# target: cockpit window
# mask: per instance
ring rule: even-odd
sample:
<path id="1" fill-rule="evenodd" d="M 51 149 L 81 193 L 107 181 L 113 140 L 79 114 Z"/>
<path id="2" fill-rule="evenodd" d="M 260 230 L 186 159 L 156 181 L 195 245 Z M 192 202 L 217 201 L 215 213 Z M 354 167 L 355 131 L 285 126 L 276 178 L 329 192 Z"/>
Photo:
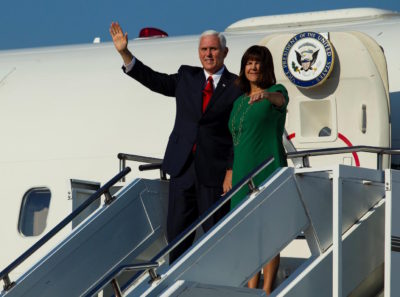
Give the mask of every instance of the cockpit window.
<path id="1" fill-rule="evenodd" d="M 37 236 L 41 234 L 45 229 L 48 215 L 48 211 L 51 197 L 51 193 L 49 189 L 44 187 L 42 188 L 33 188 L 27 191 L 23 197 L 21 207 L 19 220 L 18 227 L 19 232 L 26 236 Z"/>

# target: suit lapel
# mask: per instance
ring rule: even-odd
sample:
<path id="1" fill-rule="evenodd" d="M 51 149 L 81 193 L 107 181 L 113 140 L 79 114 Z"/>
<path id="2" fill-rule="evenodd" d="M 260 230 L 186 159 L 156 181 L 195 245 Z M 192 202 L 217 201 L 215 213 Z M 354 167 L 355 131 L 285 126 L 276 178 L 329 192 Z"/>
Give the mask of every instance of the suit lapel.
<path id="1" fill-rule="evenodd" d="M 202 105 L 203 99 L 202 92 L 206 81 L 203 69 L 202 71 L 199 71 L 198 78 L 195 80 L 197 84 L 196 87 L 195 93 L 194 93 L 196 97 L 194 102 L 194 106 L 196 113 L 200 119 L 201 115 L 202 117 Z"/>

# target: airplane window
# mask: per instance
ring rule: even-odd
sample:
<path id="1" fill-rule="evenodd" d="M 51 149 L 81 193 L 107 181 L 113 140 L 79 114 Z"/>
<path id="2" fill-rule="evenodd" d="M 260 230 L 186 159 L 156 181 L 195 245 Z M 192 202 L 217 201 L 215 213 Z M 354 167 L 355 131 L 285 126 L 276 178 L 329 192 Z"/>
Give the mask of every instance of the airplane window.
<path id="1" fill-rule="evenodd" d="M 45 229 L 47 220 L 48 212 L 50 202 L 51 194 L 50 190 L 47 188 L 32 188 L 26 192 L 22 200 L 20 215 L 18 226 L 19 232 L 26 236 L 37 236 L 41 234 Z"/>

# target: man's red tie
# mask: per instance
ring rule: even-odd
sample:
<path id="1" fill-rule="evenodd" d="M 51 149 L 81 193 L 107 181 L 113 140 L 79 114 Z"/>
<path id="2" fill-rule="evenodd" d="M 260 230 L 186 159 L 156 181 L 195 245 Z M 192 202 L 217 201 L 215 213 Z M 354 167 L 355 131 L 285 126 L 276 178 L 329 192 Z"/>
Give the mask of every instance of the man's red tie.
<path id="1" fill-rule="evenodd" d="M 207 84 L 205 88 L 204 88 L 202 92 L 203 96 L 202 112 L 204 113 L 205 110 L 208 104 L 213 93 L 213 80 L 212 76 L 209 76 L 207 80 Z M 193 154 L 196 150 L 196 142 L 193 146 L 192 150 Z"/>
<path id="2" fill-rule="evenodd" d="M 213 93 L 213 80 L 212 76 L 209 76 L 207 80 L 207 84 L 205 88 L 204 88 L 202 92 L 203 94 L 203 101 L 202 108 L 203 114 L 208 104 Z"/>

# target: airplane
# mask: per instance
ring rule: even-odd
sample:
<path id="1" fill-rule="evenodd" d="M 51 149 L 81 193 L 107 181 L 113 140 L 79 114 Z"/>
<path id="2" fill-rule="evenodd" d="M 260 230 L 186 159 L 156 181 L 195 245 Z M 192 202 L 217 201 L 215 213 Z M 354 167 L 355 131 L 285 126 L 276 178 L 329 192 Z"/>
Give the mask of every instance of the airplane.
<path id="1" fill-rule="evenodd" d="M 0 51 L 0 123 L 2 139 L 0 150 L 0 189 L 2 206 L 0 212 L 2 242 L 0 268 L 4 268 L 41 238 L 120 170 L 119 153 L 127 153 L 161 160 L 173 124 L 175 112 L 174 100 L 152 92 L 124 74 L 121 69 L 122 61 L 110 42 L 100 43 Z M 250 46 L 256 44 L 267 46 L 272 52 L 277 81 L 285 85 L 290 97 L 285 128 L 292 148 L 297 151 L 365 146 L 400 149 L 400 120 L 395 115 L 400 106 L 400 44 L 397 38 L 400 27 L 400 13 L 372 8 L 356 8 L 326 11 L 255 17 L 235 22 L 224 30 L 229 50 L 225 63 L 230 72 L 239 73 L 241 55 Z M 197 56 L 198 36 L 166 37 L 163 31 L 163 37 L 143 37 L 130 40 L 129 47 L 138 58 L 157 71 L 174 74 L 181 64 L 201 66 Z M 394 155 L 386 155 L 381 158 L 368 152 L 349 152 L 345 153 L 309 157 L 309 164 L 312 168 L 337 164 L 368 168 L 400 168 L 400 159 Z M 81 217 L 70 224 L 47 244 L 10 274 L 14 280 L 42 257 L 85 218 Z M 138 177 L 158 178 L 158 171 L 141 172 L 131 163 L 132 172 L 117 185 L 123 186 Z M 85 216 L 99 207 L 102 202 L 97 201 Z"/>

